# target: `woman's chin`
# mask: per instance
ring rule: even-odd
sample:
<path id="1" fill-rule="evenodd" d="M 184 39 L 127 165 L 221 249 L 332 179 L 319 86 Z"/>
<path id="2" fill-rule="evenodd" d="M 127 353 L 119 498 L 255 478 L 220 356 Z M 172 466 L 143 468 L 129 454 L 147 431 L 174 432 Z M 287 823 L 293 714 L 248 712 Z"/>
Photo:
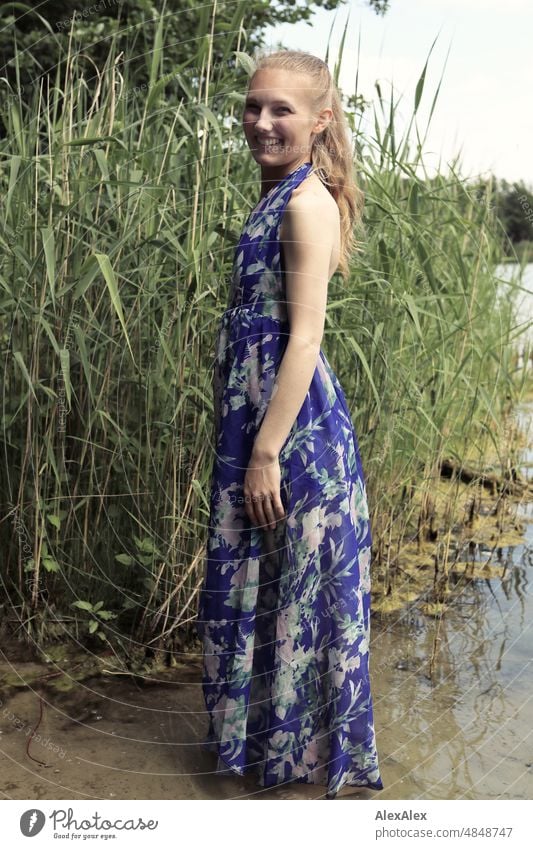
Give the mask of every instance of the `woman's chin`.
<path id="1" fill-rule="evenodd" d="M 259 158 L 267 160 L 265 161 L 273 162 L 277 160 L 282 160 L 286 157 L 287 151 L 284 146 L 273 146 L 270 148 L 259 145 L 256 141 L 250 147 L 251 153 L 256 159 Z"/>

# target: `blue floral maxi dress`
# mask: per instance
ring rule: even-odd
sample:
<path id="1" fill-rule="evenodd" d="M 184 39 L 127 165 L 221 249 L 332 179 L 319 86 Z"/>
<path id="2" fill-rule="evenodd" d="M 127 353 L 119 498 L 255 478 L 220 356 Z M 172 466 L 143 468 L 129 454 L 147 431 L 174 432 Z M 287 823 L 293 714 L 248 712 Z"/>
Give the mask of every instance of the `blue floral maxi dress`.
<path id="1" fill-rule="evenodd" d="M 266 411 L 289 335 L 284 289 L 283 257 L 279 238 L 281 219 L 292 191 L 311 172 L 312 162 L 305 162 L 272 187 L 249 216 L 235 251 L 230 299 L 219 325 L 213 369 L 216 450 L 212 476 L 206 571 L 200 593 L 197 628 L 204 649 L 202 687 L 210 723 L 202 746 L 218 754 L 217 772 L 257 773 L 260 787 L 295 781 L 325 785 L 329 796 L 334 796 L 344 784 L 383 788 L 378 765 L 369 674 L 370 583 L 371 530 L 359 448 L 344 393 L 322 350 L 306 397 L 280 454 L 281 496 L 286 516 L 273 530 L 259 528 L 250 521 L 245 510 L 243 483 L 254 440 Z"/>

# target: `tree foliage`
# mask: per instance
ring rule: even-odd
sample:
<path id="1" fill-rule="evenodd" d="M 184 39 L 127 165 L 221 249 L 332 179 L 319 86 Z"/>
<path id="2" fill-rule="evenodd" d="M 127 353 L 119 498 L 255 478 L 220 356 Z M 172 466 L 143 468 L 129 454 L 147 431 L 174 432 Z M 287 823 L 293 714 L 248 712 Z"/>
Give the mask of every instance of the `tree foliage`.
<path id="1" fill-rule="evenodd" d="M 95 0 L 80 8 L 79 0 L 45 0 L 34 6 L 19 2 L 2 4 L 0 20 L 0 53 L 1 75 L 7 79 L 12 88 L 23 96 L 42 78 L 48 76 L 61 80 L 69 52 L 81 55 L 86 59 L 89 73 L 95 74 L 109 59 L 110 45 L 130 66 L 130 79 L 135 78 L 141 83 L 146 80 L 152 60 L 152 53 L 160 18 L 164 18 L 164 64 L 160 73 L 171 73 L 174 63 L 194 62 L 197 55 L 199 19 L 214 16 L 213 61 L 219 60 L 223 52 L 223 42 L 230 38 L 249 52 L 263 44 L 262 34 L 268 26 L 305 21 L 311 24 L 316 8 L 333 9 L 344 4 L 346 0 L 316 0 L 311 4 L 286 1 L 274 5 L 267 0 L 241 0 L 198 5 L 194 0 L 166 0 L 162 5 L 146 0 Z M 389 0 L 365 0 L 377 14 L 384 15 L 389 6 Z"/>

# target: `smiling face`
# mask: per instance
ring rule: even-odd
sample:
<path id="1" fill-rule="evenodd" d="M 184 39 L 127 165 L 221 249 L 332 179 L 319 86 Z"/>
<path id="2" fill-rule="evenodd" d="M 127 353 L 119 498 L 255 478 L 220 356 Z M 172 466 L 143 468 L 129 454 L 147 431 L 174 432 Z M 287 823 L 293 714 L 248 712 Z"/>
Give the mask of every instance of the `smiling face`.
<path id="1" fill-rule="evenodd" d="M 320 133 L 331 119 L 333 114 L 331 109 L 324 109 L 316 119 L 311 113 L 311 100 L 313 93 L 308 75 L 282 69 L 269 68 L 256 71 L 250 81 L 243 113 L 243 130 L 254 159 L 260 164 L 264 175 L 286 172 L 310 160 L 310 153 L 315 133 Z"/>

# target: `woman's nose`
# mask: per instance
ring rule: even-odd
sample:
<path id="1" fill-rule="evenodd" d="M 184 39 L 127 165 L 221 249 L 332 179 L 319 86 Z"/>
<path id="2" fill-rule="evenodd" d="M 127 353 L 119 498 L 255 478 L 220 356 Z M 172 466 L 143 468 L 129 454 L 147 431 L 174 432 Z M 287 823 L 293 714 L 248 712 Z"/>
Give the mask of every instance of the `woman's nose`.
<path id="1" fill-rule="evenodd" d="M 272 123 L 267 114 L 261 114 L 258 118 L 254 125 L 257 132 L 261 133 L 266 134 L 272 129 Z"/>

